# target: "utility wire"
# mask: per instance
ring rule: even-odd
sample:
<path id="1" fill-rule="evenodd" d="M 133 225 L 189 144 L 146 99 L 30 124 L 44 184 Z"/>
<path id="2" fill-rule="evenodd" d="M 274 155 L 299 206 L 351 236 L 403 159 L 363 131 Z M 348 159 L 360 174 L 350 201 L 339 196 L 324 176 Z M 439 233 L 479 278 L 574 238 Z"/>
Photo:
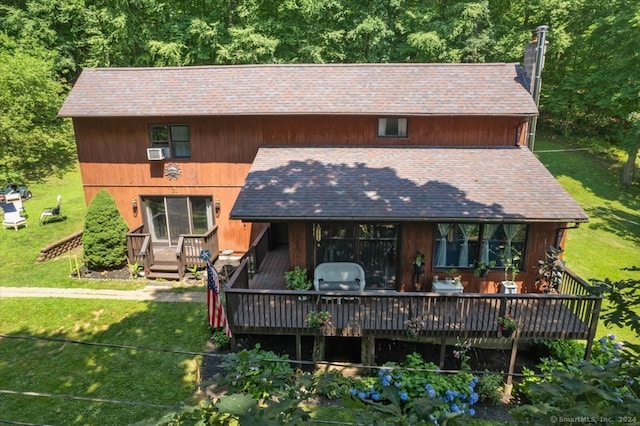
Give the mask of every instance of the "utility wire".
<path id="1" fill-rule="evenodd" d="M 276 359 L 263 359 L 268 362 L 293 364 L 315 366 L 319 365 L 328 366 L 378 370 L 383 369 L 389 369 L 413 372 L 431 372 L 447 374 L 452 374 L 467 373 L 484 375 L 485 374 L 496 374 L 506 376 L 510 374 L 502 372 L 492 372 L 484 370 L 455 370 L 433 369 L 423 369 L 395 366 L 391 367 L 387 366 L 374 366 L 355 363 L 328 361 L 316 361 L 283 359 L 278 358 Z M 228 354 L 221 354 L 206 352 L 199 352 L 149 347 L 106 343 L 90 342 L 58 338 L 16 335 L 0 334 L 0 338 L 7 338 L 29 340 L 39 340 L 50 341 L 68 344 L 74 344 L 125 349 L 144 350 L 178 354 L 210 357 L 219 358 L 224 358 Z M 510 376 L 517 377 L 544 377 L 544 375 L 533 375 L 513 372 Z"/>

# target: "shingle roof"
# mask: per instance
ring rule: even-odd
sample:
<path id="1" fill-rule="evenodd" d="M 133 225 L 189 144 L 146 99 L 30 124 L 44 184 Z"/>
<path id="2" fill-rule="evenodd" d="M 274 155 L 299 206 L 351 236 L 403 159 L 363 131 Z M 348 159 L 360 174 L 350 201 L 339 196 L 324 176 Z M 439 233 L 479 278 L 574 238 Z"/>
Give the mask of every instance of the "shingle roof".
<path id="1" fill-rule="evenodd" d="M 258 221 L 293 219 L 330 220 L 334 219 L 395 220 L 423 220 L 504 221 L 531 222 L 535 221 L 584 222 L 589 219 L 584 211 L 528 149 L 516 147 L 488 148 L 392 147 L 266 147 L 259 150 L 231 213 L 231 218 Z"/>
<path id="2" fill-rule="evenodd" d="M 526 86 L 521 67 L 513 63 L 494 63 L 490 64 L 324 64 L 215 66 L 152 68 L 110 68 L 84 69 L 59 113 L 60 116 L 79 117 L 124 116 L 263 115 L 319 114 L 402 115 L 521 115 L 528 116 L 537 114 L 537 108 Z"/>

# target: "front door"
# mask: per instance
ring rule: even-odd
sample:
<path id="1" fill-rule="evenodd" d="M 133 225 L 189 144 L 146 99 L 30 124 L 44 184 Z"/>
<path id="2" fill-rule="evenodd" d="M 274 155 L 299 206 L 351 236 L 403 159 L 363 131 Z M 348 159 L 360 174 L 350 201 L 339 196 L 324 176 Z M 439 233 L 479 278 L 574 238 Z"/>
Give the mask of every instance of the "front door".
<path id="1" fill-rule="evenodd" d="M 180 234 L 204 234 L 214 223 L 211 205 L 212 197 L 174 196 L 152 196 L 148 197 L 142 197 L 146 218 L 153 242 L 171 247 L 177 245 Z"/>

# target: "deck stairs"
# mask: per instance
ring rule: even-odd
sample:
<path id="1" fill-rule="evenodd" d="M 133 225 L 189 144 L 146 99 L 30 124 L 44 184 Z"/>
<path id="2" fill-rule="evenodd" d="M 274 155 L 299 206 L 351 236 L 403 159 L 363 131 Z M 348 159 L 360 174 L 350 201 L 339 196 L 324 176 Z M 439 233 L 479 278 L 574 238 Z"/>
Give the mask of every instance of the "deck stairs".
<path id="1" fill-rule="evenodd" d="M 179 281 L 180 277 L 178 270 L 179 265 L 178 265 L 177 261 L 160 260 L 156 260 L 149 270 L 146 276 L 147 279 L 156 280 Z"/>

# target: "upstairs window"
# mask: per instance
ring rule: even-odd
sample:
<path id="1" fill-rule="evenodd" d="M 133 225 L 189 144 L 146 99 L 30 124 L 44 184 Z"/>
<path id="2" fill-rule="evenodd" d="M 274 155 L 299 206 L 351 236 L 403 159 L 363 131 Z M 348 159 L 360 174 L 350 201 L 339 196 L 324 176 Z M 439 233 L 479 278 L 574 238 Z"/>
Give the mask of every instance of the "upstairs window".
<path id="1" fill-rule="evenodd" d="M 153 125 L 149 127 L 151 147 L 156 148 L 167 148 L 171 158 L 190 158 L 191 155 L 188 125 Z"/>
<path id="2" fill-rule="evenodd" d="M 378 118 L 378 137 L 397 137 L 403 138 L 407 137 L 407 118 Z"/>

